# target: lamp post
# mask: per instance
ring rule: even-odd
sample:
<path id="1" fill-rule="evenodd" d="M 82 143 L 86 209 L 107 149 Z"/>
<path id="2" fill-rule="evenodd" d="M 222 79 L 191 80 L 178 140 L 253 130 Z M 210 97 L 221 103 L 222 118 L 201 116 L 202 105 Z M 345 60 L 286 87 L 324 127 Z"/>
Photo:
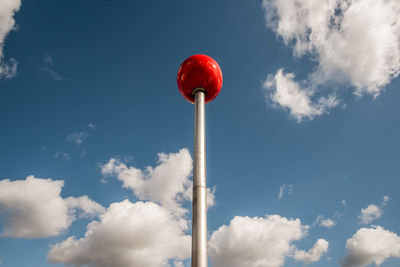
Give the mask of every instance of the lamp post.
<path id="1" fill-rule="evenodd" d="M 183 97 L 188 101 L 195 104 L 194 121 L 194 160 L 193 183 L 192 223 L 192 267 L 208 267 L 207 256 L 207 206 L 206 171 L 205 148 L 205 104 L 211 102 L 219 93 L 222 87 L 223 80 L 221 70 L 217 62 L 209 56 L 203 55 L 193 55 L 185 60 L 181 65 L 178 71 L 177 81 L 179 90 Z"/>

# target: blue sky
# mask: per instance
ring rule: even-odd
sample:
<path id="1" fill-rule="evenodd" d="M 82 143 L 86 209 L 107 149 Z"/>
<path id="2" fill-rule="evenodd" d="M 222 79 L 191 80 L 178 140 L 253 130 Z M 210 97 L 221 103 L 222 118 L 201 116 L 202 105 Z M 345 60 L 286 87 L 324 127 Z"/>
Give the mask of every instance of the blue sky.
<path id="1" fill-rule="evenodd" d="M 400 166 L 399 78 L 400 66 L 400 5 L 396 0 L 310 1 L 288 0 L 236 1 L 44 1 L 0 0 L 0 176 L 0 266 L 12 267 L 75 266 L 115 267 L 136 266 L 190 266 L 190 208 L 193 132 L 193 107 L 180 96 L 176 83 L 176 74 L 180 64 L 192 54 L 206 54 L 218 61 L 224 76 L 224 84 L 219 96 L 206 106 L 207 160 L 207 181 L 209 188 L 208 230 L 209 234 L 209 265 L 213 267 L 236 267 L 325 266 L 360 267 L 371 266 L 394 267 L 400 264 L 400 199 L 398 195 Z"/>

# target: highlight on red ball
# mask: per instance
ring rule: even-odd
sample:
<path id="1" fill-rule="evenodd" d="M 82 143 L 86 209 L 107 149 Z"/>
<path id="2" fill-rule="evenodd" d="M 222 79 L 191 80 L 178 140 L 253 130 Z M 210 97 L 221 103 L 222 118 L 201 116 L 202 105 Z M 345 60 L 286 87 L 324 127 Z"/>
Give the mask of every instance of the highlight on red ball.
<path id="1" fill-rule="evenodd" d="M 205 91 L 205 103 L 211 102 L 219 93 L 222 87 L 223 81 L 222 72 L 217 62 L 212 58 L 206 55 L 198 54 L 190 57 L 185 60 L 181 65 L 178 71 L 177 80 L 178 87 L 180 92 L 185 99 L 192 103 L 196 102 L 195 101 L 195 96 L 193 93 L 195 89 L 199 88 L 203 88 Z"/>

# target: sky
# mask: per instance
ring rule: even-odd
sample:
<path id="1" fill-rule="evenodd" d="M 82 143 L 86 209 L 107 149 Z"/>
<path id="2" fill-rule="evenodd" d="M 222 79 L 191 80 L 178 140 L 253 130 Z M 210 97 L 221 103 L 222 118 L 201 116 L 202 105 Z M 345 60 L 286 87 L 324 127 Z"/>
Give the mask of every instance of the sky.
<path id="1" fill-rule="evenodd" d="M 108 1 L 0 0 L 0 266 L 11 267 L 83 266 L 96 267 L 190 267 L 192 159 L 194 106 L 183 99 L 176 86 L 177 69 L 185 59 L 194 54 L 208 54 L 220 64 L 224 78 L 223 88 L 217 98 L 206 106 L 206 143 L 208 199 L 208 254 L 210 267 L 281 267 L 316 266 L 363 267 L 370 266 L 393 267 L 400 265 L 400 176 L 400 89 L 400 3 L 396 0 L 302 0 Z"/>

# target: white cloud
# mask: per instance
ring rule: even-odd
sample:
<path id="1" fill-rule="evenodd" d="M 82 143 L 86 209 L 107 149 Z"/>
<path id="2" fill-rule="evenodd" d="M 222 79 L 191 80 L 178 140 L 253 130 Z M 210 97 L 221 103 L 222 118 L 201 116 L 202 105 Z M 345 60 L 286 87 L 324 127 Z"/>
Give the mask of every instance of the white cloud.
<path id="1" fill-rule="evenodd" d="M 291 184 L 284 184 L 280 187 L 279 192 L 278 199 L 281 200 L 285 192 L 287 192 L 287 194 L 291 195 L 293 190 L 293 185 Z"/>
<path id="2" fill-rule="evenodd" d="M 188 149 L 181 149 L 180 152 L 167 154 L 161 153 L 158 154 L 158 165 L 154 168 L 150 166 L 146 167 L 144 171 L 133 167 L 129 167 L 120 161 L 114 158 L 110 159 L 109 162 L 101 166 L 101 173 L 106 176 L 111 176 L 115 175 L 123 183 L 123 187 L 130 189 L 139 199 L 153 201 L 162 205 L 176 212 L 185 213 L 185 209 L 181 208 L 181 204 L 183 200 L 190 200 L 191 196 L 192 184 L 189 178 L 192 172 L 192 159 Z M 214 192 L 208 189 L 208 204 L 214 204 Z"/>
<path id="3" fill-rule="evenodd" d="M 367 208 L 361 210 L 361 214 L 358 217 L 360 218 L 360 222 L 363 224 L 368 224 L 374 220 L 380 218 L 382 214 L 381 208 L 373 204 L 371 204 L 367 206 Z"/>
<path id="4" fill-rule="evenodd" d="M 271 215 L 264 218 L 254 217 L 255 218 L 237 216 L 233 218 L 228 226 L 222 226 L 211 235 L 209 242 L 209 253 L 211 262 L 216 266 L 223 267 L 241 267 L 245 266 L 252 267 L 276 267 L 283 266 L 287 257 L 296 257 L 300 260 L 307 261 L 316 259 L 318 253 L 322 253 L 323 241 L 318 241 L 315 249 L 311 249 L 310 252 L 299 252 L 292 243 L 303 238 L 307 233 L 308 227 L 302 225 L 299 219 L 289 219 L 276 215 Z M 314 256 L 302 257 L 301 254 L 308 255 L 307 253 Z"/>
<path id="5" fill-rule="evenodd" d="M 334 95 L 332 95 L 327 98 L 321 97 L 316 101 L 311 100 L 314 92 L 311 88 L 303 87 L 293 79 L 295 78 L 294 73 L 284 73 L 282 68 L 274 75 L 269 75 L 263 86 L 265 90 L 266 101 L 271 103 L 273 107 L 281 107 L 289 110 L 290 116 L 300 122 L 305 118 L 313 119 L 316 116 L 325 113 L 329 109 L 334 107 L 339 103 Z"/>
<path id="6" fill-rule="evenodd" d="M 343 200 L 341 201 L 342 205 L 346 206 L 347 204 L 346 200 Z"/>
<path id="7" fill-rule="evenodd" d="M 383 195 L 383 201 L 382 205 L 386 206 L 388 201 L 390 200 L 390 197 L 385 195 L 384 197 Z"/>
<path id="8" fill-rule="evenodd" d="M 115 176 L 121 181 L 124 188 L 131 189 L 140 200 L 147 201 L 132 203 L 128 200 L 111 204 L 107 211 L 99 217 L 99 221 L 94 221 L 88 224 L 85 236 L 79 239 L 72 236 L 64 241 L 53 246 L 48 254 L 49 261 L 68 265 L 106 267 L 110 266 L 121 267 L 133 266 L 154 267 L 168 266 L 173 263 L 176 267 L 183 267 L 183 261 L 190 257 L 191 237 L 185 233 L 189 230 L 189 222 L 187 218 L 187 210 L 181 206 L 185 200 L 191 199 L 191 191 L 192 183 L 189 179 L 192 171 L 192 159 L 187 149 L 182 149 L 176 153 L 166 154 L 162 153 L 158 154 L 158 165 L 154 167 L 147 167 L 143 171 L 113 158 L 100 167 L 102 174 L 106 176 Z M 214 203 L 214 190 L 209 190 L 208 201 Z"/>
<path id="9" fill-rule="evenodd" d="M 328 218 L 329 219 L 325 219 L 320 222 L 320 226 L 330 228 L 334 226 L 335 226 L 335 222 L 332 220 Z"/>
<path id="10" fill-rule="evenodd" d="M 21 5 L 21 0 L 2 0 L 0 7 L 0 78 L 2 77 L 11 78 L 15 76 L 17 68 L 17 63 L 15 59 L 11 58 L 8 64 L 3 61 L 4 57 L 3 51 L 5 40 L 9 32 L 14 29 L 15 24 L 14 15 L 19 9 Z"/>
<path id="11" fill-rule="evenodd" d="M 127 200 L 121 202 L 111 204 L 105 213 L 101 215 L 99 221 L 94 221 L 87 226 L 87 231 L 84 237 L 78 240 L 74 237 L 70 237 L 66 240 L 51 247 L 47 257 L 50 262 L 76 266 L 117 267 L 142 266 L 143 267 L 156 267 L 167 266 L 168 260 L 177 260 L 176 266 L 182 266 L 180 261 L 190 257 L 190 251 L 191 237 L 184 233 L 188 228 L 188 224 L 186 220 L 173 216 L 168 209 L 151 202 L 140 202 L 132 203 Z"/>
<path id="12" fill-rule="evenodd" d="M 318 225 L 321 227 L 331 228 L 332 227 L 336 225 L 334 221 L 333 220 L 328 218 L 326 220 L 323 215 L 318 215 L 316 220 L 314 221 L 313 226 Z"/>
<path id="13" fill-rule="evenodd" d="M 8 179 L 0 181 L 0 213 L 5 214 L 4 228 L 1 236 L 5 237 L 26 238 L 36 238 L 53 236 L 68 228 L 75 219 L 75 213 L 80 209 L 82 216 L 93 215 L 99 214 L 103 211 L 103 207 L 85 196 L 77 198 L 71 197 L 64 199 L 60 196 L 61 190 L 64 184 L 63 180 L 57 180 L 37 178 L 33 176 L 29 176 L 24 180 L 11 181 Z"/>
<path id="14" fill-rule="evenodd" d="M 383 91 L 385 86 L 400 73 L 400 2 L 396 0 L 377 1 L 373 0 L 310 0 L 306 1 L 296 0 L 263 0 L 262 5 L 264 9 L 267 26 L 275 32 L 287 46 L 293 46 L 294 55 L 298 57 L 309 55 L 317 64 L 315 70 L 309 74 L 307 80 L 300 83 L 294 81 L 294 74 L 283 74 L 281 70 L 274 76 L 269 76 L 265 85 L 268 97 L 274 103 L 290 110 L 291 114 L 299 121 L 304 118 L 311 118 L 323 114 L 338 103 L 325 85 L 332 84 L 343 85 L 359 96 L 367 94 L 376 97 Z M 325 98 L 330 104 L 321 104 L 321 95 L 331 95 Z M 279 97 L 286 94 L 286 98 Z"/>
<path id="15" fill-rule="evenodd" d="M 328 250 L 329 245 L 328 241 L 327 241 L 323 239 L 318 239 L 314 246 L 308 251 L 298 250 L 296 250 L 294 255 L 293 258 L 299 261 L 301 261 L 305 263 L 306 264 L 310 264 L 308 263 L 319 261 L 322 255 L 326 253 Z"/>
<path id="16" fill-rule="evenodd" d="M 372 263 L 378 266 L 383 263 L 387 259 L 393 257 L 400 258 L 400 237 L 396 233 L 386 230 L 379 226 L 376 226 L 372 228 L 360 228 L 346 243 L 346 248 L 348 252 L 348 255 L 342 263 L 342 267 L 365 267 Z"/>
<path id="17" fill-rule="evenodd" d="M 91 217 L 100 214 L 104 213 L 105 210 L 104 207 L 90 199 L 89 197 L 85 195 L 86 196 L 76 197 L 69 197 L 64 199 L 65 202 L 69 210 L 75 211 L 77 209 L 81 210 L 81 216 L 87 216 Z"/>
<path id="18" fill-rule="evenodd" d="M 123 267 L 132 266 L 155 267 L 168 266 L 172 264 L 176 267 L 184 266 L 183 261 L 187 260 L 190 255 L 190 237 L 187 233 L 189 226 L 186 210 L 181 206 L 182 202 L 190 199 L 191 182 L 189 178 L 192 170 L 192 160 L 188 149 L 182 149 L 178 152 L 169 154 L 160 153 L 157 167 L 148 167 L 142 170 L 127 165 L 116 159 L 112 159 L 101 167 L 102 174 L 108 176 L 115 176 L 122 181 L 124 187 L 132 190 L 139 199 L 146 201 L 133 203 L 127 200 L 111 204 L 107 211 L 100 216 L 98 221 L 94 221 L 88 224 L 86 234 L 80 239 L 72 236 L 61 242 L 52 246 L 48 254 L 48 260 L 53 263 L 59 263 L 67 265 L 104 267 L 108 266 Z M 259 267 L 278 267 L 283 265 L 288 257 L 307 263 L 319 260 L 322 255 L 327 252 L 328 242 L 324 240 L 318 240 L 312 249 L 306 251 L 298 250 L 293 243 L 300 240 L 307 234 L 308 226 L 302 225 L 299 219 L 288 219 L 275 214 L 264 218 L 235 217 L 228 226 L 222 226 L 210 236 L 209 247 L 210 258 L 214 265 L 221 267 L 227 266 L 232 267 L 242 266 Z"/>
<path id="19" fill-rule="evenodd" d="M 337 211 L 334 213 L 333 219 L 337 219 L 342 217 L 344 214 L 343 212 Z"/>
<path id="20" fill-rule="evenodd" d="M 359 218 L 361 223 L 364 224 L 368 224 L 374 220 L 379 218 L 382 216 L 383 212 L 383 207 L 387 205 L 387 203 L 390 199 L 391 198 L 387 196 L 383 196 L 383 201 L 380 206 L 380 207 L 374 204 L 369 204 L 366 209 L 362 208 L 361 213 L 358 217 Z"/>

